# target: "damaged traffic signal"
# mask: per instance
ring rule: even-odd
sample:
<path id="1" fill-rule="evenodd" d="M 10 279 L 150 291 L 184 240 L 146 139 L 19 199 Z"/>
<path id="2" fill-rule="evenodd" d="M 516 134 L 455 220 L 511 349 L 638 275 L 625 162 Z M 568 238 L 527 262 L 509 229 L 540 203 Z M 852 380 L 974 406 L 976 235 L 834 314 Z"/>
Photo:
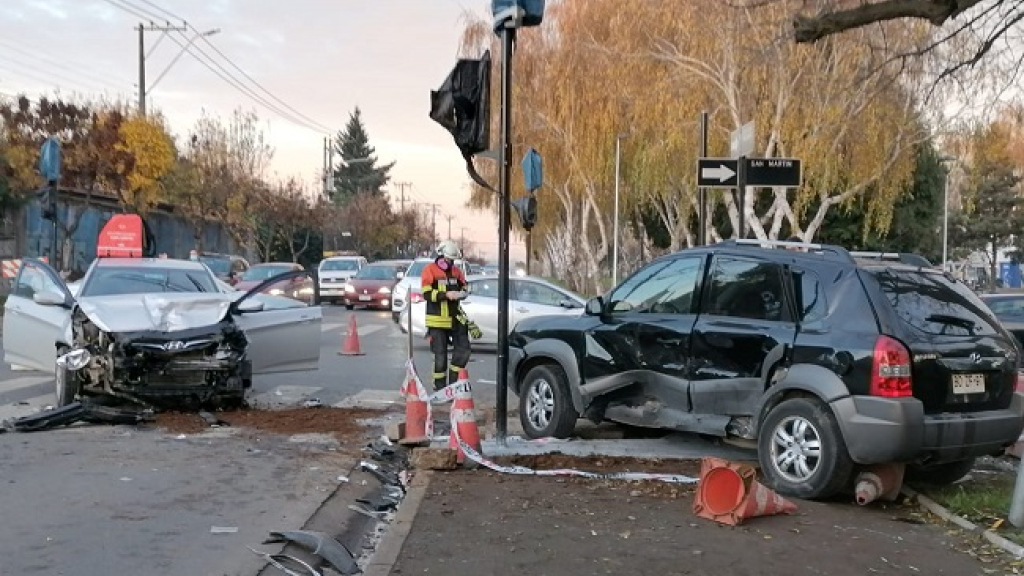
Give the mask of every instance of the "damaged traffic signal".
<path id="1" fill-rule="evenodd" d="M 471 156 L 490 149 L 490 77 L 491 65 L 490 52 L 486 51 L 480 59 L 460 59 L 438 90 L 431 92 L 431 104 L 430 117 L 451 133 L 464 158 L 468 160 Z"/>
<path id="2" fill-rule="evenodd" d="M 530 231 L 535 226 L 537 218 L 537 200 L 532 194 L 511 202 L 511 205 L 518 215 L 523 227 L 526 231 Z"/>

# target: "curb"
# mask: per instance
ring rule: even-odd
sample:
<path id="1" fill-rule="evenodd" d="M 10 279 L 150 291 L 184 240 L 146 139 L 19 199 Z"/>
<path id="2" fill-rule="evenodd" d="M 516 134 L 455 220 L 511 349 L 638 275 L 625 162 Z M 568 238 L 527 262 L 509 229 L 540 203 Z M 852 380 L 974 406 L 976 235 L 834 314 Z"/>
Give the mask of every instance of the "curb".
<path id="1" fill-rule="evenodd" d="M 926 496 L 908 487 L 902 487 L 901 492 L 906 496 L 945 521 L 950 522 L 967 531 L 981 536 L 990 543 L 1013 555 L 1018 558 L 1024 558 L 1024 547 L 1012 542 L 997 534 L 992 529 L 984 529 L 962 517 L 952 513 L 944 507 Z"/>
<path id="2" fill-rule="evenodd" d="M 377 550 L 363 572 L 364 576 L 388 576 L 399 558 L 400 553 L 411 530 L 419 508 L 425 496 L 433 473 L 427 469 L 415 474 L 411 481 L 406 497 L 400 506 L 393 522 L 385 534 Z"/>

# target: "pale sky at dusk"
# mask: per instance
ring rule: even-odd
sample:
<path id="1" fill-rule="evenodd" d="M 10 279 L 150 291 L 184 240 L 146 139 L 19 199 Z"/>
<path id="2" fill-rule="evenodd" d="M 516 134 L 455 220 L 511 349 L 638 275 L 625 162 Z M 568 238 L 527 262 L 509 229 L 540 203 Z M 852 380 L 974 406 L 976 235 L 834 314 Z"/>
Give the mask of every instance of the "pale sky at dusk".
<path id="1" fill-rule="evenodd" d="M 221 29 L 208 41 L 279 100 L 269 97 L 201 40 L 194 43 L 248 89 L 290 114 L 280 101 L 333 132 L 343 127 L 351 110 L 358 105 L 381 162 L 397 161 L 392 182 L 412 182 L 406 201 L 441 204 L 437 217 L 438 235 L 447 236 L 448 221 L 442 216 L 453 215 L 452 235 L 457 238 L 461 230 L 491 259 L 496 251 L 497 227 L 494 216 L 463 208 L 470 192 L 463 162 L 449 134 L 428 118 L 430 90 L 438 87 L 455 63 L 463 13 L 467 8 L 487 16 L 489 2 L 479 0 L 157 0 L 0 0 L 0 94 L 52 94 L 56 88 L 65 94 L 137 100 L 139 14 L 159 24 L 181 25 L 153 5 L 180 17 L 199 30 Z M 322 169 L 323 130 L 300 126 L 261 105 L 220 78 L 186 53 L 149 93 L 148 108 L 164 113 L 176 135 L 184 134 L 204 110 L 227 118 L 237 105 L 256 110 L 264 121 L 269 142 L 276 148 L 273 169 L 283 176 L 295 175 L 312 184 Z M 165 37 L 147 60 L 147 84 L 151 85 L 182 49 Z M 146 32 L 147 50 L 152 49 L 161 32 Z M 512 262 L 525 256 L 521 244 L 512 244 Z M 183 44 L 195 33 L 173 34 Z M 397 208 L 398 187 L 390 189 Z"/>

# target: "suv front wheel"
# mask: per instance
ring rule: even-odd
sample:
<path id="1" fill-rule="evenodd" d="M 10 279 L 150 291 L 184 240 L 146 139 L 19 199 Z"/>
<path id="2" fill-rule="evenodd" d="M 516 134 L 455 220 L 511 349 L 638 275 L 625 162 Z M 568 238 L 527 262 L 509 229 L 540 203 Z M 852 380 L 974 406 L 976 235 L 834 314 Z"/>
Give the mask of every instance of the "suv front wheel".
<path id="1" fill-rule="evenodd" d="M 526 435 L 530 438 L 542 438 L 546 437 L 567 438 L 574 430 L 578 415 L 573 406 L 566 375 L 561 367 L 553 364 L 543 364 L 532 368 L 526 375 L 519 388 L 520 401 L 519 406 L 520 420 Z"/>
<path id="2" fill-rule="evenodd" d="M 829 409 L 819 401 L 803 398 L 796 398 L 781 402 L 770 411 L 762 423 L 758 435 L 758 456 L 762 472 L 769 487 L 782 494 L 808 499 L 829 497 L 843 489 L 851 477 L 854 465 L 849 455 L 836 419 Z"/>

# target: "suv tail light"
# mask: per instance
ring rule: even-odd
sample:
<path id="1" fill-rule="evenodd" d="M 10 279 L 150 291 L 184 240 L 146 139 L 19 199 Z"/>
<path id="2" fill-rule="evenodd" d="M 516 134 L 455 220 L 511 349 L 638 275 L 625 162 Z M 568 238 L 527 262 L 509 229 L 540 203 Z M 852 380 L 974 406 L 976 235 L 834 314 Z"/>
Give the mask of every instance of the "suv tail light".
<path id="1" fill-rule="evenodd" d="M 880 336 L 877 340 L 874 348 L 872 374 L 870 385 L 870 394 L 874 396 L 893 398 L 912 397 L 911 357 L 909 352 L 903 344 L 889 336 Z"/>
<path id="2" fill-rule="evenodd" d="M 410 302 L 414 304 L 417 303 L 425 301 L 421 293 L 413 292 L 410 295 Z"/>

